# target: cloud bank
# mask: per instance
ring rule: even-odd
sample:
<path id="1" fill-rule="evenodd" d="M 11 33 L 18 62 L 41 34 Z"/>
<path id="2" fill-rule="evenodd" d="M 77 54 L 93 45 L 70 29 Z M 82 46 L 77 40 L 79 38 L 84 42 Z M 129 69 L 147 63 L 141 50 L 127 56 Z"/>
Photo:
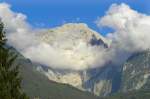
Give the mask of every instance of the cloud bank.
<path id="1" fill-rule="evenodd" d="M 3 3 L 1 4 L 0 5 L 0 17 L 4 23 L 6 28 L 8 43 L 13 46 L 26 57 L 31 59 L 32 61 L 52 68 L 61 69 L 81 70 L 83 70 L 89 68 L 93 68 L 99 66 L 100 64 L 104 64 L 104 61 L 98 62 L 100 57 L 104 56 L 103 53 L 98 52 L 103 50 L 103 48 L 89 45 L 87 44 L 88 42 L 81 37 L 82 35 L 79 30 L 66 30 L 64 34 L 59 31 L 56 33 L 49 35 L 49 37 L 53 37 L 50 35 L 53 35 L 62 34 L 62 35 L 55 37 L 51 38 L 57 40 L 53 42 L 52 43 L 52 44 L 42 41 L 37 38 L 37 34 L 40 33 L 42 39 L 43 34 L 42 30 L 38 29 L 32 29 L 32 27 L 26 22 L 26 18 L 27 18 L 25 15 L 20 13 L 14 12 L 10 9 L 10 5 L 6 4 L 7 3 Z M 86 25 L 84 24 L 80 26 L 86 27 Z M 93 37 L 91 36 L 93 35 L 89 36 L 87 37 Z M 76 38 L 81 38 L 79 39 L 74 39 Z M 44 31 L 47 32 L 48 30 Z"/>
<path id="2" fill-rule="evenodd" d="M 62 40 L 59 43 L 55 42 L 51 44 L 45 42 L 41 42 L 41 41 L 37 39 L 36 34 L 41 32 L 42 34 L 41 30 L 37 29 L 33 29 L 30 25 L 26 20 L 27 17 L 24 14 L 20 13 L 14 12 L 10 9 L 10 5 L 9 5 L 5 3 L 1 3 L 0 6 L 0 17 L 4 23 L 6 28 L 8 43 L 13 46 L 18 50 L 25 56 L 35 62 L 48 66 L 52 68 L 61 69 L 82 70 L 102 66 L 106 63 L 110 62 L 117 65 L 123 63 L 133 52 L 142 51 L 147 49 L 150 48 L 150 16 L 140 13 L 130 8 L 128 5 L 124 4 L 116 5 L 118 4 L 113 4 L 109 9 L 104 17 L 98 19 L 96 22 L 98 26 L 106 26 L 111 28 L 115 30 L 115 32 L 113 33 L 108 33 L 107 37 L 105 38 L 112 42 L 109 44 L 109 48 L 105 49 L 101 47 L 88 45 L 84 40 L 76 40 L 77 44 L 75 45 L 74 46 L 68 38 L 73 34 L 75 34 L 80 37 L 81 34 L 69 32 L 67 35 L 56 39 Z M 63 50 L 67 48 L 73 49 L 71 51 L 67 50 Z M 66 39 L 63 38 L 66 37 Z"/>

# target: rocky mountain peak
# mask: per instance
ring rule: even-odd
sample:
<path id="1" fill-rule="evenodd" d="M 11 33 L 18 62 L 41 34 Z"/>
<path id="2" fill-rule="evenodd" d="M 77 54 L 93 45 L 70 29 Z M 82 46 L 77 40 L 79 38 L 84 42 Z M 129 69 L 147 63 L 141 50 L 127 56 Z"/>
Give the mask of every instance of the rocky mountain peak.
<path id="1" fill-rule="evenodd" d="M 56 45 L 60 43 L 60 42 L 64 42 L 66 44 L 63 44 L 63 45 L 67 44 L 65 45 L 74 45 L 78 44 L 77 45 L 83 42 L 84 43 L 88 45 L 90 44 L 92 45 L 96 45 L 100 44 L 106 46 L 107 46 L 107 40 L 105 38 L 95 31 L 94 31 L 87 26 L 86 24 L 82 23 L 67 23 L 69 24 L 65 24 L 59 27 L 54 28 L 46 30 L 41 31 L 44 33 L 40 33 L 40 35 L 38 36 L 40 39 L 41 40 L 48 43 L 52 45 Z"/>

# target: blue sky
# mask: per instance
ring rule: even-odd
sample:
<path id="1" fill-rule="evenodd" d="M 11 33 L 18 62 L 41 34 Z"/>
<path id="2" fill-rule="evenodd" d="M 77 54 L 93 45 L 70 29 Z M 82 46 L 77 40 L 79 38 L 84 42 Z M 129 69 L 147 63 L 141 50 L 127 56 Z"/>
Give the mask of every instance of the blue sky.
<path id="1" fill-rule="evenodd" d="M 80 22 L 88 24 L 89 27 L 103 34 L 104 35 L 108 32 L 112 31 L 111 30 L 107 28 L 103 28 L 99 29 L 94 22 L 97 18 L 97 17 L 101 17 L 104 16 L 109 7 L 114 3 L 120 4 L 121 3 L 125 3 L 129 5 L 132 8 L 138 11 L 139 12 L 144 13 L 150 15 L 150 0 L 0 0 L 0 2 L 5 2 L 9 3 L 12 7 L 12 10 L 18 12 L 24 13 L 27 16 L 27 20 L 33 27 L 38 28 L 45 28 L 54 27 L 63 24 L 64 22 L 68 23 L 73 22 Z"/>

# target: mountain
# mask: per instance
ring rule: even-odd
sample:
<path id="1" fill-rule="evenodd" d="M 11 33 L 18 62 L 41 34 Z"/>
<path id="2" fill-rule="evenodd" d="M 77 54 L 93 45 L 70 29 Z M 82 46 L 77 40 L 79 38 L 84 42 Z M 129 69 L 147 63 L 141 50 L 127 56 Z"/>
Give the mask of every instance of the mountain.
<path id="1" fill-rule="evenodd" d="M 62 25 L 62 26 L 50 29 L 47 29 L 43 30 L 38 34 L 38 38 L 36 39 L 46 42 L 52 46 L 58 47 L 62 49 L 68 48 L 68 49 L 72 50 L 71 48 L 74 46 L 76 46 L 80 44 L 81 43 L 86 43 L 88 45 L 100 45 L 106 47 L 108 47 L 108 42 L 105 38 L 95 31 L 89 28 L 86 24 L 82 23 L 69 23 Z"/>
<path id="2" fill-rule="evenodd" d="M 84 92 L 72 87 L 72 86 L 64 84 L 59 84 L 55 82 L 51 81 L 44 75 L 37 71 L 37 69 L 36 64 L 34 64 L 28 59 L 27 59 L 23 56 L 17 51 L 13 48 L 11 48 L 10 53 L 18 55 L 18 56 L 14 64 L 18 64 L 20 65 L 20 69 L 21 75 L 23 79 L 22 84 L 22 86 L 24 90 L 31 99 L 37 97 L 41 99 L 73 99 L 78 99 L 76 98 L 83 99 L 98 99 L 97 97 L 87 92 Z"/>
<path id="3" fill-rule="evenodd" d="M 149 51 L 144 51 L 146 52 L 142 52 L 135 54 L 134 54 L 127 60 L 123 66 L 114 66 L 110 63 L 106 64 L 103 66 L 95 68 L 90 68 L 82 70 L 71 70 L 56 68 L 52 68 L 55 66 L 45 66 L 41 65 L 37 67 L 37 70 L 43 74 L 48 77 L 48 79 L 55 82 L 64 84 L 68 84 L 83 91 L 88 91 L 98 96 L 106 96 L 115 93 L 119 91 L 123 92 L 127 92 L 131 90 L 134 90 L 144 88 L 148 88 L 149 84 L 149 74 L 149 66 L 150 68 L 149 59 Z M 109 47 L 109 41 L 102 36 L 98 33 L 89 28 L 86 24 L 80 23 L 68 23 L 56 28 L 41 31 L 42 33 L 37 34 L 37 39 L 41 42 L 45 42 L 47 43 L 57 50 L 58 48 L 61 53 L 68 55 L 66 56 L 71 58 L 68 60 L 74 64 L 79 65 L 79 67 L 85 66 L 85 67 L 89 65 L 87 60 L 85 59 L 90 56 L 86 56 L 88 52 L 83 53 L 77 52 L 81 46 L 80 45 L 84 44 L 89 47 L 99 47 L 104 49 L 108 49 Z M 100 50 L 93 55 L 93 57 L 97 55 Z M 85 65 L 81 65 L 81 63 L 83 64 Z"/>
<path id="4" fill-rule="evenodd" d="M 71 57 L 69 61 L 73 63 L 74 64 L 79 65 L 79 67 L 85 66 L 86 68 L 89 64 L 89 60 L 85 60 L 89 57 L 96 57 L 96 54 L 100 53 L 98 52 L 97 52 L 91 56 L 87 56 L 89 55 L 87 54 L 91 52 L 82 51 L 83 47 L 82 44 L 86 44 L 84 45 L 88 47 L 84 49 L 98 47 L 105 49 L 109 48 L 109 41 L 105 39 L 105 38 L 95 31 L 89 28 L 86 24 L 82 23 L 68 23 L 56 28 L 51 29 L 47 30 L 42 30 L 37 36 L 37 40 L 43 42 L 45 42 L 52 46 L 55 50 L 59 49 L 58 53 L 59 52 L 63 52 L 62 53 L 67 55 L 67 57 Z M 118 72 L 115 67 L 110 65 L 111 66 L 98 67 L 100 68 L 92 69 L 76 70 L 71 70 L 52 68 L 50 68 L 55 66 L 46 66 L 48 67 L 43 66 L 39 66 L 38 69 L 41 73 L 45 74 L 49 79 L 58 83 L 68 84 L 79 89 L 84 91 L 88 91 L 93 93 L 96 95 L 100 96 L 105 96 L 117 89 L 113 88 L 112 87 L 114 82 L 115 76 Z"/>
<path id="5" fill-rule="evenodd" d="M 122 66 L 115 66 L 110 63 L 104 64 L 104 66 L 99 67 L 82 69 L 76 68 L 77 70 L 62 68 L 52 68 L 55 66 L 50 66 L 32 61 L 32 62 L 28 59 L 27 59 L 14 49 L 11 51 L 19 56 L 18 57 L 15 64 L 20 64 L 21 68 L 20 70 L 23 78 L 22 86 L 24 90 L 31 98 L 35 97 L 39 97 L 42 99 L 61 99 L 74 99 L 78 98 L 83 99 L 96 99 L 98 98 L 92 94 L 99 96 L 105 96 L 104 99 L 142 99 L 149 99 L 150 93 L 150 50 L 135 53 L 130 57 L 128 59 Z M 109 43 L 106 39 L 96 32 L 92 30 L 86 25 L 81 23 L 77 24 L 69 23 L 71 24 L 66 24 L 60 27 L 48 30 L 42 30 L 41 33 L 37 34 L 37 39 L 41 42 L 45 42 L 49 44 L 57 50 L 57 49 L 65 54 L 74 58 L 69 61 L 80 66 L 86 66 L 87 59 L 86 53 L 80 53 L 76 57 L 77 48 L 81 47 L 80 44 L 84 44 L 89 47 L 99 47 L 105 49 L 109 49 Z M 54 57 L 49 57 L 52 58 Z"/>

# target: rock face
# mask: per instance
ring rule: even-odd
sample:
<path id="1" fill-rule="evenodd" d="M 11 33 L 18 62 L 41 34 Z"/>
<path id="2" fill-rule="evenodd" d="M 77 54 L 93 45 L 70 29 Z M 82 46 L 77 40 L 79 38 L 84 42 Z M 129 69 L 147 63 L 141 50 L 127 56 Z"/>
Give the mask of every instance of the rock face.
<path id="1" fill-rule="evenodd" d="M 83 87 L 93 93 L 99 96 L 106 96 L 110 94 L 111 93 L 117 92 L 118 88 L 119 90 L 120 82 L 120 71 L 118 67 L 109 65 L 98 69 L 98 68 L 91 70 L 87 71 L 88 75 L 91 75 L 89 79 L 83 84 Z"/>
<path id="2" fill-rule="evenodd" d="M 54 81 L 58 83 L 68 84 L 73 86 L 76 87 L 81 88 L 82 82 L 82 80 L 80 72 L 76 71 L 75 73 L 75 71 L 61 70 L 62 71 L 48 68 L 45 69 L 45 67 L 37 66 L 37 71 L 39 71 L 48 77 L 48 79 Z"/>
<path id="3" fill-rule="evenodd" d="M 127 60 L 128 61 L 124 64 L 122 74 L 122 78 L 121 91 L 125 92 L 128 91 L 132 90 L 145 89 L 150 89 L 150 51 L 149 50 L 135 54 Z"/>

